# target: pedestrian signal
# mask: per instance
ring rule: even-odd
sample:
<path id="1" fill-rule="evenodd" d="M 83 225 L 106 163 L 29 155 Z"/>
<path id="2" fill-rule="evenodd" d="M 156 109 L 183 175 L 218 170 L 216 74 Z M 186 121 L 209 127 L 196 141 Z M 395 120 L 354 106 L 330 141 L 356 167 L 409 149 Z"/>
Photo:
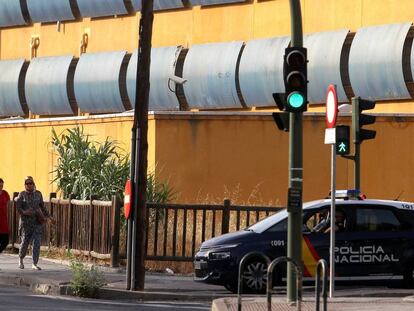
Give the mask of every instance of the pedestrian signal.
<path id="1" fill-rule="evenodd" d="M 340 126 L 336 126 L 336 154 L 339 155 L 348 155 L 350 152 L 350 127 L 345 125 L 338 125 Z"/>

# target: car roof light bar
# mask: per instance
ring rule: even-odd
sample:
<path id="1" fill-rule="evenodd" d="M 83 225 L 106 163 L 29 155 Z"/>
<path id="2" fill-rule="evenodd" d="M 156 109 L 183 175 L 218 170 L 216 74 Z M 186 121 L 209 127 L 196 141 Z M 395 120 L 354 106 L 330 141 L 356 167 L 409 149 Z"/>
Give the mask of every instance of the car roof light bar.
<path id="1" fill-rule="evenodd" d="M 366 199 L 366 196 L 365 195 L 361 193 L 359 189 L 350 189 L 346 190 L 336 190 L 335 193 L 335 198 L 340 199 L 348 200 L 351 199 L 356 199 L 361 200 Z M 329 193 L 329 198 L 331 198 L 331 193 Z"/>

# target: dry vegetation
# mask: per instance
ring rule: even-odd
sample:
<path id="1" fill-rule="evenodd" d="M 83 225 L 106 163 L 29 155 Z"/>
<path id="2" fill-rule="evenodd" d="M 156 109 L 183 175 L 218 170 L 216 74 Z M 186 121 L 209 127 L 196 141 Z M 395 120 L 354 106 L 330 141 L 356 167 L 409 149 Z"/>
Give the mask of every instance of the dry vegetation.
<path id="1" fill-rule="evenodd" d="M 217 211 L 214 213 L 210 210 L 203 211 L 201 210 L 196 211 L 196 217 L 193 210 L 188 210 L 185 217 L 183 208 L 176 212 L 176 239 L 174 244 L 173 238 L 174 234 L 174 210 L 168 210 L 168 215 L 165 214 L 165 210 L 161 210 L 158 215 L 158 229 L 156 235 L 155 211 L 150 209 L 150 219 L 148 231 L 148 245 L 147 252 L 149 256 L 156 255 L 161 256 L 165 255 L 172 256 L 175 248 L 175 256 L 183 256 L 191 258 L 201 245 L 202 241 L 221 234 L 222 224 L 222 211 Z M 279 201 L 271 202 L 264 202 L 261 197 L 258 185 L 251 193 L 246 201 L 240 201 L 240 187 L 237 187 L 231 191 L 227 188 L 225 188 L 223 197 L 231 199 L 231 205 L 244 206 L 242 205 L 251 206 L 253 210 L 255 206 L 277 206 Z M 186 262 L 149 260 L 145 262 L 148 271 L 165 271 L 167 267 L 177 273 L 181 273 L 188 274 L 193 272 L 193 265 L 191 261 Z M 240 211 L 240 217 L 239 228 L 242 229 L 266 217 L 266 212 L 250 212 Z M 42 255 L 50 258 L 61 259 L 68 259 L 69 254 L 65 249 L 59 248 L 50 248 L 46 251 L 42 251 Z M 206 196 L 201 200 L 200 198 L 196 205 L 213 205 L 222 206 L 224 199 L 220 198 L 212 199 L 212 197 Z M 122 225 L 121 230 L 120 247 L 121 259 L 126 257 L 126 227 Z M 109 265 L 109 260 L 102 260 L 79 254 L 75 254 L 76 258 L 87 261 L 92 261 L 97 264 L 104 265 Z M 237 211 L 231 211 L 230 215 L 229 232 L 237 231 Z M 203 238 L 203 217 L 205 217 L 205 229 Z M 125 264 L 125 260 L 121 260 L 121 264 Z M 194 216 L 196 218 L 194 228 Z M 184 235 L 185 231 L 185 239 L 183 243 Z M 193 252 L 193 244 L 194 242 L 194 254 Z"/>
<path id="2" fill-rule="evenodd" d="M 173 249 L 175 244 L 176 255 L 192 257 L 193 236 L 195 230 L 195 253 L 199 248 L 203 239 L 203 211 L 199 210 L 196 214 L 196 224 L 193 228 L 194 216 L 194 211 L 187 211 L 186 220 L 184 224 L 184 210 L 177 210 L 177 217 L 176 244 L 173 243 L 174 211 L 170 210 L 166 216 L 160 217 L 157 239 L 156 232 L 154 214 L 150 219 L 148 234 L 148 255 L 164 255 L 173 255 Z M 241 190 L 239 185 L 231 191 L 225 186 L 224 197 L 230 199 L 232 205 L 244 205 L 253 207 L 256 206 L 278 206 L 279 200 L 264 202 L 259 191 L 260 185 L 257 185 L 251 192 L 246 201 L 240 200 L 240 194 Z M 193 269 L 192 262 L 156 261 L 146 261 L 146 267 L 152 271 L 164 271 L 167 267 L 178 273 L 192 273 Z M 204 240 L 221 234 L 221 226 L 222 212 L 218 210 L 215 214 L 211 210 L 205 212 L 205 223 Z M 240 218 L 239 229 L 242 229 L 266 217 L 266 212 L 249 212 L 251 213 L 241 211 Z M 206 196 L 201 201 L 199 198 L 197 204 L 206 204 L 223 205 L 224 199 L 220 198 L 212 199 L 212 197 Z M 230 216 L 229 232 L 237 231 L 237 211 L 231 211 Z M 185 229 L 185 251 L 183 251 L 183 244 L 184 228 Z M 158 242 L 155 248 L 155 241 Z"/>
<path id="3" fill-rule="evenodd" d="M 264 199 L 262 195 L 260 190 L 261 184 L 259 183 L 252 189 L 246 199 L 244 199 L 242 194 L 244 191 L 238 183 L 234 188 L 230 188 L 225 185 L 223 187 L 223 195 L 219 196 L 213 196 L 209 194 L 205 194 L 200 190 L 197 194 L 196 200 L 195 204 L 222 204 L 225 199 L 229 199 L 234 205 L 249 206 L 280 206 L 280 199 L 268 200 Z"/>

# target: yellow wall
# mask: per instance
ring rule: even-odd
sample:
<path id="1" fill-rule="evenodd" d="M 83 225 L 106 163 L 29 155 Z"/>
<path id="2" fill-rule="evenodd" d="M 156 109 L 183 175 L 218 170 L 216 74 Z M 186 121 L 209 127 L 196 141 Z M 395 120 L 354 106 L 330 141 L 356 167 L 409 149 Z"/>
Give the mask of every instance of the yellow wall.
<path id="1" fill-rule="evenodd" d="M 148 164 L 150 169 L 156 168 L 156 176 L 166 182 L 177 192 L 177 202 L 219 203 L 226 197 L 243 204 L 286 204 L 286 193 L 288 177 L 288 134 L 277 130 L 269 113 L 212 114 L 208 113 L 180 113 L 176 114 L 158 113 L 149 117 L 149 151 Z M 118 141 L 129 152 L 132 121 L 132 116 L 110 118 L 46 122 L 42 121 L 9 125 L 0 125 L 0 144 L 3 148 L 0 176 L 5 179 L 5 188 L 11 192 L 21 190 L 25 175 L 33 175 L 39 188 L 45 195 L 57 188 L 49 183 L 53 177 L 49 174 L 56 160 L 52 152 L 50 141 L 52 126 L 59 133 L 66 128 L 71 128 L 82 123 L 86 132 L 102 142 L 107 136 Z M 362 143 L 361 188 L 370 198 L 395 198 L 402 192 L 401 198 L 414 201 L 414 194 L 411 190 L 414 180 L 410 170 L 414 165 L 414 159 L 409 144 L 414 138 L 414 117 L 379 117 L 374 127 L 377 131 L 377 139 Z M 304 116 L 304 201 L 325 197 L 330 190 L 330 146 L 324 144 L 325 118 L 323 114 Z M 337 189 L 353 188 L 353 166 L 351 161 L 337 157 Z M 338 120 L 338 124 L 349 124 L 349 117 Z"/>
<path id="2" fill-rule="evenodd" d="M 73 128 L 77 125 L 82 125 L 86 133 L 92 135 L 92 139 L 98 141 L 103 141 L 108 137 L 119 142 L 120 147 L 129 153 L 130 149 L 131 137 L 132 117 L 110 117 L 106 118 L 92 118 L 83 120 L 53 121 L 36 120 L 28 123 L 4 124 L 0 124 L 0 146 L 2 146 L 2 159 L 0 167 L 0 175 L 5 181 L 5 188 L 11 192 L 22 190 L 23 186 L 24 177 L 31 174 L 36 180 L 37 188 L 45 194 L 56 191 L 56 186 L 51 183 L 53 176 L 49 173 L 53 170 L 56 160 L 51 143 L 51 132 L 53 127 L 58 134 L 68 128 Z M 154 122 L 150 121 L 148 139 L 154 141 L 155 130 L 153 127 Z M 154 156 L 153 143 L 149 147 L 148 162 L 154 162 Z"/>
<path id="3" fill-rule="evenodd" d="M 288 178 L 288 134 L 278 131 L 270 115 L 262 113 L 243 113 L 236 115 L 211 115 L 207 114 L 183 115 L 179 118 L 166 115 L 157 115 L 156 162 L 161 171 L 160 175 L 172 185 L 179 192 L 178 201 L 203 203 L 212 202 L 220 203 L 225 197 L 242 204 L 286 204 L 286 193 Z M 330 147 L 323 144 L 325 123 L 324 117 L 320 115 L 316 117 L 305 117 L 304 130 L 304 164 L 305 170 L 304 199 L 309 200 L 326 196 L 330 187 Z M 338 185 L 345 188 L 353 184 L 348 184 L 348 162 L 339 160 L 338 167 Z"/>
<path id="4" fill-rule="evenodd" d="M 288 134 L 278 130 L 269 114 L 248 114 L 232 115 L 185 114 L 179 118 L 166 115 L 157 115 L 156 160 L 161 171 L 158 175 L 167 180 L 180 194 L 177 201 L 186 202 L 221 202 L 226 196 L 241 203 L 267 204 L 272 203 L 286 204 L 286 193 L 288 178 Z M 414 117 L 378 117 L 375 125 L 369 128 L 377 130 L 377 138 L 361 144 L 361 189 L 369 198 L 395 199 L 402 192 L 400 199 L 414 201 L 414 194 L 411 190 L 414 180 L 411 170 L 414 165 L 414 157 L 409 143 L 414 140 Z M 304 201 L 327 197 L 330 187 L 330 145 L 324 145 L 325 118 L 323 114 L 304 116 L 303 160 L 304 170 Z M 353 162 L 337 156 L 337 189 L 352 189 L 354 185 Z M 338 124 L 350 125 L 350 117 L 343 117 L 338 120 Z"/>
<path id="5" fill-rule="evenodd" d="M 288 134 L 277 131 L 270 116 L 252 113 L 248 115 L 183 114 L 157 114 L 155 119 L 150 116 L 149 133 L 149 167 L 157 166 L 157 175 L 170 183 L 179 194 L 178 201 L 183 202 L 221 201 L 225 196 L 247 203 L 286 203 Z M 250 3 L 166 11 L 155 13 L 153 33 L 153 46 L 182 45 L 189 48 L 194 44 L 240 40 L 290 35 L 289 0 L 254 1 Z M 16 191 L 21 190 L 24 176 L 32 175 L 36 178 L 39 189 L 45 193 L 57 190 L 49 183 L 55 159 L 50 151 L 50 137 L 52 125 L 59 132 L 66 128 L 71 128 L 78 124 L 83 124 L 87 132 L 103 140 L 107 135 L 121 142 L 129 150 L 130 142 L 131 116 L 110 118 L 94 118 L 83 121 L 43 121 L 39 123 L 21 123 L 13 125 L 0 124 L 0 142 L 3 152 L 0 174 L 5 180 L 7 190 Z M 89 34 L 88 52 L 124 50 L 131 52 L 137 47 L 139 14 L 114 18 L 84 19 L 80 21 L 62 23 L 61 31 L 57 32 L 55 24 L 36 24 L 32 26 L 0 29 L 0 59 L 30 58 L 29 42 L 34 34 L 40 36 L 39 56 L 72 54 L 79 57 L 79 45 L 84 31 Z M 413 118 L 403 121 L 381 116 L 375 125 L 378 131 L 377 138 L 362 145 L 362 187 L 370 197 L 393 198 L 403 189 L 402 198 L 414 200 L 414 195 L 409 189 L 414 183 L 409 168 L 414 167 L 414 160 L 409 143 L 414 135 Z M 346 28 L 355 31 L 359 28 L 365 26 L 414 21 L 414 1 L 407 0 L 302 0 L 304 33 L 308 33 Z M 323 144 L 324 126 L 324 116 L 305 116 L 304 129 L 304 200 L 325 196 L 329 188 L 329 147 Z M 352 187 L 352 162 L 338 158 L 338 188 Z M 379 103 L 374 111 L 388 113 L 403 112 L 414 113 L 414 103 L 407 101 L 395 103 Z M 324 111 L 324 106 L 314 106 L 311 111 Z"/>

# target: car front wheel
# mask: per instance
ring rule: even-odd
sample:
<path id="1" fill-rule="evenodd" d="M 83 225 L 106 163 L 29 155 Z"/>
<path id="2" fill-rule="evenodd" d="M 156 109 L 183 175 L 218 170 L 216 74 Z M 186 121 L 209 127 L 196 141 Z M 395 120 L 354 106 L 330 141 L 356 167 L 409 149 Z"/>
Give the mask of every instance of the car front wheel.
<path id="1" fill-rule="evenodd" d="M 266 291 L 267 277 L 267 265 L 265 262 L 256 259 L 249 262 L 246 265 L 243 272 L 243 292 L 254 293 L 263 293 Z"/>

